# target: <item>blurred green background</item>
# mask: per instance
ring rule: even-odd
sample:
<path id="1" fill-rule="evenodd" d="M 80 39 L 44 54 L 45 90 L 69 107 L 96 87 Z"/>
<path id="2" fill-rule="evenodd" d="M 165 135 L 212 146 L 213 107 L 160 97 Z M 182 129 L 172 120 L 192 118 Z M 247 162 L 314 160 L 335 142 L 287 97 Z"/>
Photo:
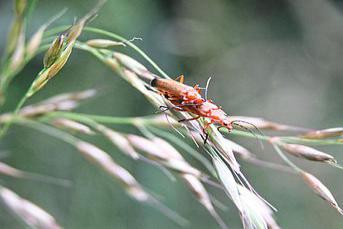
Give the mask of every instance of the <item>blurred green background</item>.
<path id="1" fill-rule="evenodd" d="M 92 23 L 93 26 L 115 32 L 129 38 L 142 36 L 143 40 L 135 42 L 171 76 L 185 75 L 187 84 L 205 84 L 208 77 L 213 77 L 208 94 L 230 114 L 261 117 L 283 123 L 314 128 L 324 128 L 342 126 L 343 99 L 343 2 L 322 0 L 257 1 L 251 0 L 204 0 L 200 1 L 192 0 L 169 1 L 165 0 L 109 0 Z M 73 148 L 57 140 L 30 129 L 14 126 L 0 144 L 0 156 L 9 153 L 0 159 L 23 170 L 71 180 L 73 185 L 67 188 L 25 180 L 17 180 L 0 176 L 1 183 L 47 210 L 66 228 L 178 228 L 175 224 L 154 209 L 131 200 L 120 187 L 105 175 L 78 155 Z M 53 80 L 29 102 L 36 102 L 58 93 L 94 88 L 99 89 L 99 95 L 79 107 L 78 112 L 116 116 L 137 116 L 153 114 L 156 110 L 135 90 L 89 54 L 74 49 L 69 61 L 57 77 Z M 255 166 L 242 162 L 243 170 L 256 189 L 279 210 L 276 214 L 277 221 L 284 228 L 343 228 L 343 218 L 333 209 L 314 195 L 298 177 Z M 165 203 L 191 222 L 190 228 L 217 228 L 216 224 L 206 211 L 194 198 L 181 181 L 171 182 L 156 168 L 128 159 L 102 139 L 92 140 L 110 153 L 116 161 L 127 168 L 148 189 L 162 196 Z M 69 12 L 53 25 L 69 24 L 87 12 L 96 2 L 88 0 L 71 0 L 49 1 L 39 1 L 28 30 L 30 35 L 52 15 L 67 7 Z M 300 166 L 320 178 L 334 194 L 339 204 L 343 205 L 342 171 L 328 166 L 292 159 Z M 9 100 L 5 108 L 11 110 L 42 66 L 42 54 L 27 65 L 10 87 Z M 231 228 L 242 228 L 236 209 L 222 192 L 209 187 L 209 191 L 229 207 L 228 211 L 219 213 Z M 12 1 L 0 1 L 0 48 L 3 52 L 7 33 L 12 16 Z M 269 147 L 262 151 L 254 141 L 231 137 L 236 141 L 246 146 L 263 159 L 280 162 L 275 152 Z M 0 206 L 0 228 L 22 228 L 12 215 Z M 334 155 L 339 161 L 343 162 L 343 147 L 317 147 Z M 133 128 L 112 126 L 117 130 L 135 133 Z M 119 48 L 123 52 L 138 57 L 130 48 Z M 90 34 L 84 34 L 80 40 L 90 38 Z M 137 58 L 147 66 L 144 60 Z"/>

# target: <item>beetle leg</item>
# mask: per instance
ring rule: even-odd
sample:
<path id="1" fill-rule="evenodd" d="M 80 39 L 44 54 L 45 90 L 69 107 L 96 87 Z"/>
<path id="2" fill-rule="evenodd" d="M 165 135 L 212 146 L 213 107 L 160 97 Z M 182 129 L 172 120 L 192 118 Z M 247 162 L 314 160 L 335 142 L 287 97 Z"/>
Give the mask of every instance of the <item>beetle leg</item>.
<path id="1" fill-rule="evenodd" d="M 212 119 L 211 121 L 206 123 L 202 130 L 205 136 L 206 137 L 202 137 L 204 141 L 204 144 L 206 144 L 209 136 L 209 132 L 208 134 L 207 130 L 212 123 L 214 123 L 214 122 Z"/>
<path id="2" fill-rule="evenodd" d="M 183 122 L 196 120 L 200 118 L 200 116 L 196 116 L 198 117 L 188 118 L 190 119 L 183 119 L 177 121 L 179 122 Z"/>

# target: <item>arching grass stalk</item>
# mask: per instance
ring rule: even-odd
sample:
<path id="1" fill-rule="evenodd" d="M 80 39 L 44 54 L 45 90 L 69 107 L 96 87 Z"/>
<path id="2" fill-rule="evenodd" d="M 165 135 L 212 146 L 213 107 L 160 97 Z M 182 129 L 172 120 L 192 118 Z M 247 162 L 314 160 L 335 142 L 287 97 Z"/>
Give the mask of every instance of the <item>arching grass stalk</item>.
<path id="1" fill-rule="evenodd" d="M 126 39 L 114 33 L 104 30 L 92 27 L 85 27 L 85 31 L 93 32 L 94 33 L 104 35 L 120 41 L 123 42 L 132 48 L 137 52 L 153 66 L 162 76 L 166 78 L 170 78 L 152 59 L 139 48 L 134 44 Z"/>
<path id="2" fill-rule="evenodd" d="M 17 105 L 14 111 L 13 110 L 13 114 L 15 117 L 18 113 L 18 112 L 24 104 L 29 97 L 26 95 L 29 93 L 25 93 L 25 94 L 21 99 Z M 1 128 L 0 133 L 0 139 L 4 136 L 11 125 L 12 123 L 12 118 L 10 121 L 5 123 L 3 127 Z"/>
<path id="3" fill-rule="evenodd" d="M 164 72 L 147 54 L 132 42 L 119 35 L 115 33 L 104 30 L 98 28 L 90 27 L 85 27 L 83 31 L 88 32 L 96 34 L 103 35 L 122 42 L 126 44 L 134 50 L 139 54 L 147 61 L 150 63 L 153 68 L 165 78 L 170 78 L 167 73 Z M 48 37 L 55 34 L 63 31 L 69 28 L 71 26 L 60 26 L 49 30 L 44 33 L 45 36 Z"/>
<path id="4" fill-rule="evenodd" d="M 297 172 L 302 172 L 304 171 L 297 166 L 291 161 L 288 158 L 282 151 L 277 144 L 272 142 L 272 146 L 273 146 L 275 150 L 286 164 L 287 164 L 291 167 Z"/>
<path id="5" fill-rule="evenodd" d="M 63 117 L 72 119 L 80 121 L 84 120 L 84 118 L 88 118 L 97 122 L 105 124 L 124 125 L 134 125 L 138 122 L 143 124 L 147 126 L 151 126 L 164 127 L 169 128 L 169 124 L 161 125 L 161 121 L 157 120 L 154 116 L 132 117 L 118 117 L 98 115 L 85 114 L 81 113 L 67 112 L 52 112 L 44 116 L 48 118 L 51 117 Z M 281 142 L 288 143 L 296 143 L 300 144 L 302 143 L 312 145 L 342 145 L 343 143 L 334 140 L 316 139 L 305 139 L 298 137 L 278 137 Z M 253 134 L 249 132 L 246 132 L 238 130 L 234 130 L 228 134 L 230 135 L 244 137 L 254 139 L 258 138 L 259 139 L 268 143 L 272 137 L 268 136 L 264 136 L 257 134 Z M 226 129 L 222 129 L 221 132 L 228 133 Z"/>

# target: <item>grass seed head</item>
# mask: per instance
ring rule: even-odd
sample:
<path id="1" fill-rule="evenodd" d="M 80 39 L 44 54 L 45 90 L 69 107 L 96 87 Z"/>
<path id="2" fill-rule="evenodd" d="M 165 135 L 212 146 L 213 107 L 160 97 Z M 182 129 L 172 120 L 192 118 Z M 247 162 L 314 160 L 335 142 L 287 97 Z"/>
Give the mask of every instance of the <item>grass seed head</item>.
<path id="1" fill-rule="evenodd" d="M 65 44 L 65 35 L 63 34 L 61 34 L 57 37 L 56 37 L 45 54 L 43 61 L 44 66 L 45 68 L 49 68 L 52 64 L 54 64 L 56 60 L 60 57 L 63 50 L 63 48 Z"/>
<path id="2" fill-rule="evenodd" d="M 19 36 L 18 34 L 18 39 L 12 56 L 10 62 L 9 68 L 13 70 L 14 71 L 24 62 L 25 48 L 25 32 L 23 28 L 20 32 Z"/>
<path id="3" fill-rule="evenodd" d="M 114 58 L 120 62 L 118 63 L 120 63 L 128 69 L 141 76 L 146 78 L 148 80 L 152 80 L 154 77 L 154 75 L 148 71 L 148 69 L 143 65 L 134 59 L 124 54 L 117 52 L 113 52 L 113 58 Z"/>
<path id="4" fill-rule="evenodd" d="M 231 118 L 234 122 L 234 120 L 241 121 L 245 121 L 243 122 L 237 122 L 241 125 L 249 129 L 257 127 L 259 129 L 268 129 L 278 131 L 298 131 L 296 132 L 302 131 L 300 132 L 308 131 L 308 129 L 300 127 L 286 125 L 274 122 L 269 121 L 262 118 L 255 117 L 239 116 L 231 116 Z M 251 125 L 247 124 L 249 123 L 253 125 Z"/>
<path id="5" fill-rule="evenodd" d="M 222 229 L 226 229 L 227 227 L 215 210 L 208 193 L 203 185 L 198 178 L 192 175 L 188 174 L 183 174 L 182 177 L 185 182 L 194 195 L 201 205 L 203 205 L 212 216 L 217 222 Z"/>
<path id="6" fill-rule="evenodd" d="M 329 162 L 336 163 L 336 162 L 333 156 L 330 155 L 315 149 L 311 147 L 306 146 L 297 144 L 280 144 L 281 147 L 287 152 L 297 157 L 299 157 L 314 161 L 327 162 Z"/>
<path id="7" fill-rule="evenodd" d="M 91 128 L 83 124 L 73 120 L 63 118 L 59 118 L 54 120 L 53 119 L 52 124 L 55 126 L 62 129 L 67 129 L 74 132 L 89 135 L 94 135 L 95 133 Z"/>
<path id="8" fill-rule="evenodd" d="M 89 90 L 80 91 L 65 93 L 60 94 L 49 98 L 41 102 L 41 104 L 57 104 L 63 102 L 69 101 L 73 101 L 78 102 L 92 97 L 96 95 L 96 90 L 94 89 L 87 89 Z"/>
<path id="9" fill-rule="evenodd" d="M 142 80 L 138 78 L 137 74 L 136 74 L 132 71 L 125 69 L 123 71 L 123 78 L 127 81 L 134 87 L 142 93 L 151 103 L 157 107 L 159 107 L 162 103 L 163 105 L 163 101 L 162 97 L 155 93 L 147 89 L 146 86 Z M 152 76 L 152 74 L 148 73 L 146 75 L 150 74 L 151 78 Z"/>
<path id="10" fill-rule="evenodd" d="M 21 20 L 17 20 L 13 22 L 10 32 L 9 31 L 8 36 L 7 41 L 8 39 L 7 46 L 7 53 L 12 53 L 16 46 L 17 42 L 19 38 L 20 32 L 22 31 L 23 21 Z"/>
<path id="11" fill-rule="evenodd" d="M 99 131 L 116 146 L 123 152 L 132 158 L 136 160 L 139 158 L 139 155 L 131 145 L 130 143 L 125 136 L 120 133 L 101 125 L 98 127 L 98 131 Z"/>
<path id="12" fill-rule="evenodd" d="M 156 137 L 155 136 L 152 140 L 156 146 L 159 146 L 164 153 L 168 155 L 166 156 L 170 159 L 171 158 L 178 160 L 184 160 L 184 159 L 180 153 L 169 143 L 163 139 Z"/>
<path id="13" fill-rule="evenodd" d="M 29 91 L 27 94 L 27 97 L 31 97 L 35 93 L 41 89 L 45 84 L 61 70 L 69 58 L 77 38 L 80 36 L 83 29 L 87 22 L 93 18 L 97 11 L 102 5 L 105 2 L 100 0 L 96 7 L 93 9 L 76 23 L 68 29 L 68 31 L 58 36 L 52 44 L 49 49 L 46 53 L 44 59 L 44 68 L 38 75 L 35 81 L 33 82 Z"/>
<path id="14" fill-rule="evenodd" d="M 106 48 L 114 46 L 126 46 L 126 44 L 122 42 L 112 41 L 114 40 L 100 39 L 92 39 L 90 40 L 89 40 L 85 43 L 88 45 L 95 48 Z"/>
<path id="15" fill-rule="evenodd" d="M 127 138 L 133 147 L 146 153 L 149 157 L 153 157 L 158 159 L 161 160 L 168 160 L 168 156 L 162 151 L 151 141 L 143 137 L 135 135 L 129 134 L 127 137 Z"/>
<path id="16" fill-rule="evenodd" d="M 28 57 L 32 57 L 36 52 L 38 49 L 40 45 L 42 40 L 43 34 L 46 28 L 45 26 L 41 26 L 32 36 L 28 42 L 26 49 L 26 54 Z"/>
<path id="17" fill-rule="evenodd" d="M 137 149 L 145 153 L 150 158 L 157 161 L 170 168 L 184 174 L 191 174 L 197 177 L 201 177 L 202 173 L 197 169 L 188 164 L 177 150 L 172 146 L 168 143 L 162 139 L 158 138 L 154 138 L 153 140 L 149 140 L 143 137 L 135 135 L 128 135 L 127 137 L 132 146 Z"/>
<path id="18" fill-rule="evenodd" d="M 343 136 L 343 127 L 338 127 L 336 128 L 325 129 L 321 130 L 313 131 L 308 132 L 301 136 L 304 138 L 313 139 L 321 139 L 334 137 Z"/>
<path id="19" fill-rule="evenodd" d="M 23 173 L 19 170 L 12 167 L 2 162 L 0 162 L 0 174 L 2 174 L 13 177 L 22 177 L 23 175 Z"/>
<path id="20" fill-rule="evenodd" d="M 303 171 L 302 170 L 301 175 L 307 185 L 319 196 L 327 202 L 334 208 L 342 215 L 343 215 L 343 211 L 342 210 L 337 203 L 335 199 L 330 191 L 321 181 L 311 174 Z"/>
<path id="21" fill-rule="evenodd" d="M 31 202 L 27 200 L 22 198 L 12 191 L 6 188 L 0 186 L 0 194 L 1 202 L 3 202 L 8 209 L 9 209 L 29 226 L 33 228 L 48 229 L 57 229 L 61 228 L 53 217 L 48 213 L 36 205 Z"/>
<path id="22" fill-rule="evenodd" d="M 120 182 L 129 195 L 134 198 L 138 201 L 148 201 L 149 194 L 144 191 L 134 177 L 125 169 L 119 165 L 115 163 L 109 155 L 105 152 L 99 148 L 89 143 L 83 141 L 79 141 L 76 145 L 76 147 L 83 156 L 92 163 L 96 165 L 116 180 Z"/>

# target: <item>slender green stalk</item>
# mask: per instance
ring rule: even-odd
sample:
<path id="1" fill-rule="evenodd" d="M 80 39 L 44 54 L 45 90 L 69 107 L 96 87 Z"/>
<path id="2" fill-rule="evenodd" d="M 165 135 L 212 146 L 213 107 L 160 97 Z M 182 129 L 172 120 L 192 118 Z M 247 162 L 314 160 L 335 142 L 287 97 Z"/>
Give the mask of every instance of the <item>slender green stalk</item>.
<path id="1" fill-rule="evenodd" d="M 162 125 L 159 120 L 154 119 L 154 116 L 134 117 L 117 117 L 97 115 L 69 112 L 53 112 L 46 115 L 45 117 L 63 117 L 72 119 L 80 121 L 84 121 L 84 118 L 88 118 L 97 122 L 105 124 L 124 125 L 136 125 L 137 123 L 141 123 L 145 125 L 150 126 L 168 127 L 168 125 Z M 342 142 L 338 142 L 334 140 L 323 140 L 305 139 L 297 137 L 279 137 L 280 141 L 287 143 L 301 143 L 323 145 L 334 145 L 343 144 Z M 251 134 L 251 133 L 238 130 L 234 130 L 228 134 L 232 135 L 244 137 L 254 139 L 259 139 L 266 142 L 269 142 L 271 138 L 270 136 L 264 136 L 256 134 Z M 225 130 L 223 130 L 224 133 L 229 133 Z"/>
<path id="2" fill-rule="evenodd" d="M 21 98 L 21 99 L 17 105 L 13 113 L 13 116 L 16 116 L 21 108 L 24 104 L 28 98 L 27 93 Z M 12 122 L 13 119 L 10 120 L 10 121 L 4 124 L 3 128 L 1 128 L 0 133 L 0 139 L 5 135 L 10 126 L 11 126 Z"/>
<path id="3" fill-rule="evenodd" d="M 318 139 L 308 139 L 296 137 L 290 136 L 286 136 L 288 137 L 280 137 L 281 141 L 288 143 L 300 143 L 310 145 L 343 145 L 343 142 L 339 142 L 341 141 L 326 139 L 328 140 Z"/>
<path id="4" fill-rule="evenodd" d="M 16 118 L 12 121 L 18 124 L 32 128 L 61 140 L 72 145 L 74 145 L 80 140 L 75 137 L 65 132 L 53 127 L 43 124 L 39 122 L 21 118 Z"/>
<path id="5" fill-rule="evenodd" d="M 296 171 L 298 172 L 302 172 L 303 170 L 297 166 L 291 161 L 288 158 L 282 151 L 277 144 L 273 143 L 272 144 L 272 145 L 283 161 L 291 167 Z"/>
<path id="6" fill-rule="evenodd" d="M 123 42 L 132 48 L 136 51 L 153 66 L 162 76 L 166 78 L 170 78 L 152 59 L 144 52 L 134 44 L 126 39 L 114 33 L 110 32 L 100 29 L 92 27 L 85 27 L 85 29 L 83 30 L 95 33 L 104 35 L 120 41 Z"/>
<path id="7" fill-rule="evenodd" d="M 104 30 L 92 27 L 86 27 L 85 26 L 84 31 L 88 32 L 92 32 L 92 33 L 104 35 L 122 42 L 126 44 L 136 51 L 137 52 L 145 59 L 164 77 L 169 79 L 170 78 L 153 60 L 143 51 L 137 46 L 128 40 L 121 36 L 111 32 Z M 49 30 L 44 33 L 44 37 L 48 37 L 57 33 L 64 31 L 70 27 L 71 26 L 60 26 Z"/>
<path id="8" fill-rule="evenodd" d="M 156 137 L 146 126 L 140 123 L 136 124 L 135 126 L 146 138 L 153 139 Z"/>

